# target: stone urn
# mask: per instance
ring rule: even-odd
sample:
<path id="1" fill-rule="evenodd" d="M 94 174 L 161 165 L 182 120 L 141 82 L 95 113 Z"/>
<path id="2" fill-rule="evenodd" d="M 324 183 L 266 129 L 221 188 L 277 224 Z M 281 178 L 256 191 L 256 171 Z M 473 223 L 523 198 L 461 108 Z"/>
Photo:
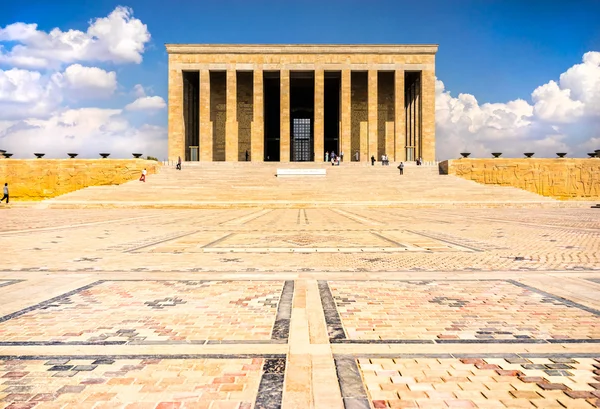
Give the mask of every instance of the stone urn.
<path id="1" fill-rule="evenodd" d="M 132 153 L 133 157 L 137 159 L 141 157 L 144 154 L 140 153 Z"/>
<path id="2" fill-rule="evenodd" d="M 531 158 L 534 154 L 535 153 L 524 153 L 524 154 L 527 158 Z"/>
<path id="3" fill-rule="evenodd" d="M 563 158 L 565 157 L 567 153 L 556 153 L 559 158 Z"/>
<path id="4" fill-rule="evenodd" d="M 111 154 L 109 153 L 100 153 L 99 155 L 103 158 L 105 159 L 106 158 Z"/>
<path id="5" fill-rule="evenodd" d="M 468 158 L 471 153 L 460 153 L 463 158 Z"/>
<path id="6" fill-rule="evenodd" d="M 588 153 L 588 156 L 591 158 L 596 157 L 596 153 Z"/>
<path id="7" fill-rule="evenodd" d="M 492 154 L 494 158 L 496 158 L 500 157 L 502 153 L 498 152 L 493 152 Z"/>
<path id="8" fill-rule="evenodd" d="M 34 153 L 34 154 L 38 159 L 43 157 L 44 155 L 45 157 L 45 153 Z"/>
<path id="9" fill-rule="evenodd" d="M 76 157 L 77 156 L 79 155 L 76 153 L 67 153 L 68 156 L 72 159 Z"/>
<path id="10" fill-rule="evenodd" d="M 14 155 L 11 153 L 7 153 L 5 152 L 1 155 L 3 156 L 7 159 L 8 159 Z"/>

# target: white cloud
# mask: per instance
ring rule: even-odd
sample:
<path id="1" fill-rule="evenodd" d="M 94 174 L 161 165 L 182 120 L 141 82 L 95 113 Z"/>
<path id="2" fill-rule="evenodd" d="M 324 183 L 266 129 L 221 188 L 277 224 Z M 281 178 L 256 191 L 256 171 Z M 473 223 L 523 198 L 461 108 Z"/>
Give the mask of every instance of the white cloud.
<path id="1" fill-rule="evenodd" d="M 0 70 L 0 119 L 18 119 L 30 117 L 44 117 L 48 115 L 59 106 L 63 99 L 60 85 L 50 76 L 44 76 L 38 72 L 14 68 L 6 71 Z"/>
<path id="2" fill-rule="evenodd" d="M 148 96 L 144 97 L 140 97 L 130 104 L 126 105 L 125 109 L 131 111 L 136 111 L 159 110 L 165 108 L 166 104 L 163 98 L 158 96 Z"/>
<path id="3" fill-rule="evenodd" d="M 145 44 L 149 41 L 150 35 L 145 25 L 139 20 L 132 17 L 132 10 L 118 6 L 108 17 L 96 19 L 91 22 L 86 32 L 75 30 L 62 31 L 58 28 L 48 32 L 39 31 L 36 24 L 15 23 L 0 29 L 0 65 L 9 65 L 8 69 L 0 71 L 0 145 L 18 158 L 32 157 L 34 152 L 45 152 L 49 158 L 66 157 L 66 152 L 77 152 L 82 157 L 98 157 L 99 152 L 110 152 L 112 157 L 130 157 L 132 152 L 140 152 L 161 158 L 166 150 L 166 128 L 150 125 L 136 126 L 129 122 L 125 109 L 106 109 L 94 107 L 80 108 L 69 108 L 66 103 L 78 103 L 83 99 L 113 97 L 118 87 L 116 72 L 93 66 L 89 62 L 141 63 Z M 136 87 L 137 96 L 142 98 L 131 105 L 135 109 L 142 110 L 165 107 L 165 102 L 159 97 L 146 97 L 146 87 Z M 13 47 L 8 49 L 2 47 L 4 41 Z M 143 116 L 136 114 L 135 121 L 143 120 Z"/>
<path id="4" fill-rule="evenodd" d="M 575 65 L 562 74 L 559 82 L 551 81 L 536 88 L 532 93 L 532 103 L 522 100 L 515 100 L 505 103 L 479 104 L 474 96 L 467 94 L 461 94 L 453 98 L 440 80 L 436 80 L 436 118 L 437 158 L 442 159 L 457 158 L 460 152 L 469 151 L 476 157 L 491 157 L 491 152 L 503 152 L 503 156 L 514 157 L 521 157 L 524 152 L 534 152 L 535 156 L 555 157 L 557 152 L 567 152 L 569 156 L 585 157 L 586 153 L 600 148 L 592 146 L 598 142 L 588 143 L 593 137 L 600 138 L 598 131 L 600 127 L 600 52 L 589 52 L 583 55 L 583 63 Z"/>
<path id="5" fill-rule="evenodd" d="M 144 97 L 146 96 L 146 92 L 144 87 L 140 84 L 136 84 L 133 88 L 133 93 L 136 97 L 141 98 L 139 97 Z"/>
<path id="6" fill-rule="evenodd" d="M 0 29 L 0 42 L 18 42 L 8 51 L 4 51 L 0 47 L 0 62 L 8 65 L 33 69 L 57 68 L 62 64 L 80 61 L 98 61 L 118 63 L 141 63 L 145 45 L 150 39 L 150 34 L 146 26 L 139 19 L 133 18 L 133 12 L 130 8 L 118 7 L 106 17 L 98 18 L 91 22 L 86 32 L 75 30 L 62 31 L 56 27 L 48 33 L 37 29 L 37 24 L 14 23 Z"/>
<path id="7" fill-rule="evenodd" d="M 69 66 L 63 73 L 58 72 L 43 75 L 39 72 L 13 68 L 9 70 L 0 70 L 0 119 L 46 118 L 53 112 L 61 107 L 66 96 L 69 100 L 76 100 L 94 98 L 104 98 L 113 94 L 117 86 L 116 72 L 108 72 L 96 67 L 84 67 L 77 64 Z"/>
<path id="8" fill-rule="evenodd" d="M 78 98 L 90 98 L 107 97 L 113 94 L 117 87 L 117 79 L 115 71 L 109 72 L 97 67 L 85 67 L 78 64 L 68 66 L 62 75 L 58 73 L 54 75 L 54 80 L 71 93 L 72 96 Z"/>
<path id="9" fill-rule="evenodd" d="M 98 158 L 101 151 L 111 153 L 111 157 L 120 158 L 126 158 L 131 157 L 131 153 L 138 152 L 158 157 L 163 157 L 165 151 L 166 141 L 166 129 L 158 126 L 146 125 L 137 128 L 129 123 L 123 115 L 123 110 L 115 109 L 84 108 L 80 109 L 70 109 L 59 112 L 47 119 L 31 119 L 9 122 L 0 122 L 0 140 L 4 149 L 14 154 L 18 158 L 32 158 L 34 152 L 44 152 L 48 158 L 64 158 L 68 152 L 77 152 L 81 158 Z"/>

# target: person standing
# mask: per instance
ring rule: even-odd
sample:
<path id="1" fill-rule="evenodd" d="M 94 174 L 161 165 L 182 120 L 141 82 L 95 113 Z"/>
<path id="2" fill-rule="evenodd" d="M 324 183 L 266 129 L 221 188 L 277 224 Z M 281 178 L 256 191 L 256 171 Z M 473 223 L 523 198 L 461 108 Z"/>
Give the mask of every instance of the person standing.
<path id="1" fill-rule="evenodd" d="M 329 153 L 327 150 L 325 153 L 325 162 L 329 162 Z"/>
<path id="2" fill-rule="evenodd" d="M 249 153 L 247 149 L 245 152 L 245 161 L 248 161 L 249 157 Z"/>
<path id="3" fill-rule="evenodd" d="M 3 188 L 3 196 L 1 200 L 0 198 L 0 204 L 5 198 L 7 205 L 9 202 L 9 194 L 8 183 L 5 183 L 4 187 Z"/>
<path id="4" fill-rule="evenodd" d="M 358 149 L 355 153 L 355 159 L 358 163 L 359 159 L 359 153 Z"/>
<path id="5" fill-rule="evenodd" d="M 181 166 L 182 160 L 181 162 L 181 158 L 179 155 L 177 164 L 176 169 L 181 170 Z"/>
<path id="6" fill-rule="evenodd" d="M 145 167 L 142 172 L 142 174 L 139 180 L 143 182 L 147 181 L 146 180 L 146 176 L 147 172 Z"/>
<path id="7" fill-rule="evenodd" d="M 372 165 L 373 167 L 376 160 L 374 156 L 372 154 L 371 159 Z"/>
<path id="8" fill-rule="evenodd" d="M 403 161 L 402 163 L 401 161 L 398 167 L 400 174 L 401 175 L 403 175 L 403 171 L 404 167 Z"/>
<path id="9" fill-rule="evenodd" d="M 344 154 L 343 151 L 341 152 L 340 153 L 340 159 L 342 163 L 343 161 Z"/>

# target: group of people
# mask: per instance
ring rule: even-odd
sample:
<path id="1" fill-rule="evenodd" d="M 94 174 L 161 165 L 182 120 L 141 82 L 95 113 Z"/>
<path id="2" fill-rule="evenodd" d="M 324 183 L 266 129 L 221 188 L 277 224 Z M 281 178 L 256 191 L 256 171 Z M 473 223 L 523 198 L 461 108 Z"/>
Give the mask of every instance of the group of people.
<path id="1" fill-rule="evenodd" d="M 335 165 L 339 166 L 340 162 L 343 162 L 343 158 L 344 154 L 342 151 L 339 156 L 333 151 L 330 154 L 328 150 L 325 153 L 325 162 L 329 162 L 329 160 L 332 164 L 332 166 L 336 166 Z"/>
<path id="2" fill-rule="evenodd" d="M 339 156 L 333 151 L 330 154 L 328 150 L 325 153 L 325 162 L 331 162 L 332 166 L 339 166 L 341 161 L 343 163 L 343 152 L 341 152 Z M 382 154 L 381 159 L 382 166 L 389 166 L 389 158 L 387 154 Z M 4 195 L 1 201 L 5 199 L 8 204 L 8 187 L 5 182 L 4 191 Z M 147 172 L 145 168 L 139 180 L 145 183 Z M 182 159 L 179 155 L 176 167 L 177 170 L 181 170 Z M 404 165 L 401 161 L 398 167 L 401 176 L 403 175 Z M 422 165 L 422 159 L 420 156 L 416 161 L 416 165 L 418 166 Z M 374 155 L 371 158 L 372 167 L 377 160 Z M 358 150 L 356 153 L 356 160 L 360 159 Z M 248 160 L 248 153 L 246 150 L 246 160 Z"/>

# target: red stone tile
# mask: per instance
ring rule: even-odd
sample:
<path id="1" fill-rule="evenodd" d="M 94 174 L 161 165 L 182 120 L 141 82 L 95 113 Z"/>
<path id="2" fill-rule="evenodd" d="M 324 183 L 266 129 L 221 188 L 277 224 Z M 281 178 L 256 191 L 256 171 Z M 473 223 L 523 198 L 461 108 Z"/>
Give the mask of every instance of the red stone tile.
<path id="1" fill-rule="evenodd" d="M 570 397 L 574 399 L 590 399 L 594 398 L 594 396 L 592 392 L 586 391 L 564 391 L 565 394 Z"/>
<path id="2" fill-rule="evenodd" d="M 160 402 L 156 407 L 156 409 L 178 409 L 182 407 L 182 403 L 180 402 Z"/>
<path id="3" fill-rule="evenodd" d="M 568 390 L 569 388 L 563 384 L 557 383 L 538 383 L 539 387 L 545 390 Z"/>

